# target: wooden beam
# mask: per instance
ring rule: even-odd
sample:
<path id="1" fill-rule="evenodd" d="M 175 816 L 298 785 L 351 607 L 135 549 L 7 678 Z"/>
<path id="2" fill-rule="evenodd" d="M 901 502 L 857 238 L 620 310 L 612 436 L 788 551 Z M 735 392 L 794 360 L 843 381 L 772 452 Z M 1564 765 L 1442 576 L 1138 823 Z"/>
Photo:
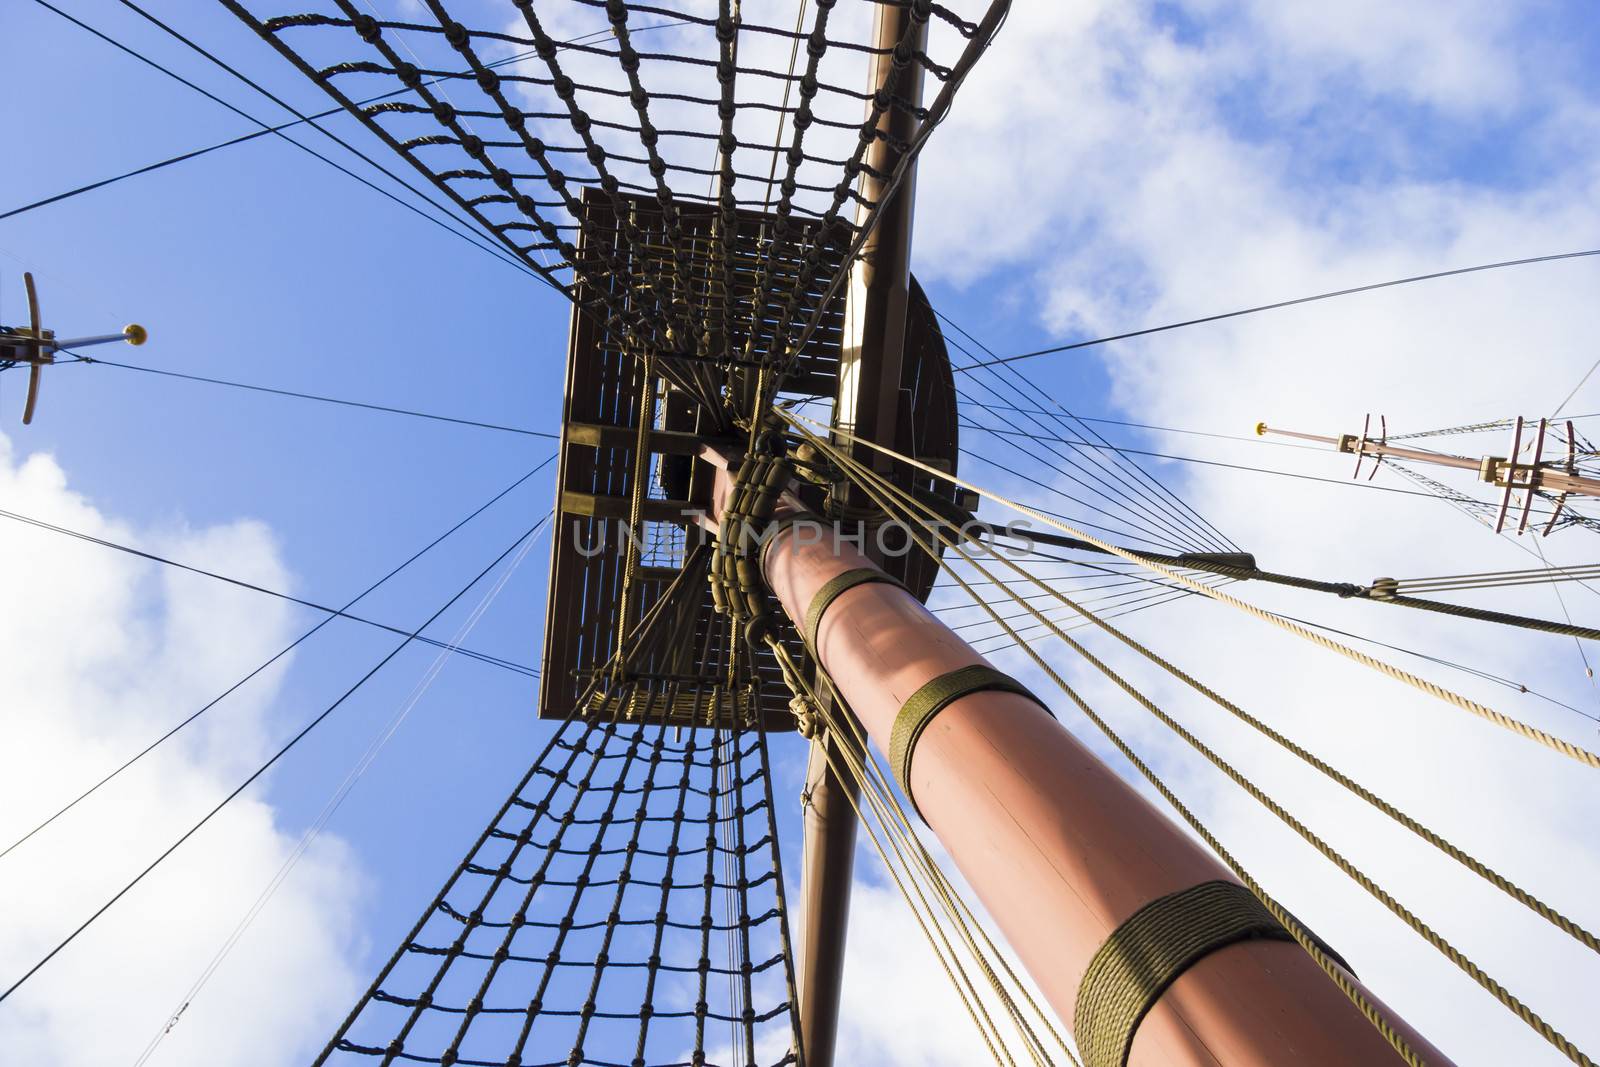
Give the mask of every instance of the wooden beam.
<path id="1" fill-rule="evenodd" d="M 575 422 L 565 425 L 567 444 L 591 447 L 632 448 L 637 442 L 637 430 L 630 427 Z M 689 432 L 662 430 L 652 430 L 649 436 L 649 450 L 654 454 L 693 455 L 706 438 Z"/>
<path id="2" fill-rule="evenodd" d="M 629 518 L 630 502 L 626 497 L 596 495 L 565 489 L 560 496 L 560 509 L 563 514 L 623 520 Z M 685 500 L 669 500 L 646 498 L 641 509 L 641 516 L 645 521 L 666 522 L 687 525 L 692 522 L 691 514 L 704 510 Z"/>

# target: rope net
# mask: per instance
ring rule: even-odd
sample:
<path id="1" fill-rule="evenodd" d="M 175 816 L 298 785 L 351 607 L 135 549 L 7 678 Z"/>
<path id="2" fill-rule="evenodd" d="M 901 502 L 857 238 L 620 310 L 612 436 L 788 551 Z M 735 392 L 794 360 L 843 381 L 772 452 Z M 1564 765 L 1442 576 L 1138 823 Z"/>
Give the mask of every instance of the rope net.
<path id="1" fill-rule="evenodd" d="M 647 3 L 601 0 L 486 5 L 474 26 L 458 21 L 440 0 L 425 0 L 415 21 L 379 17 L 347 0 L 320 3 L 315 11 L 259 15 L 234 0 L 221 0 L 426 177 L 491 236 L 631 348 L 718 362 L 786 363 L 817 329 L 851 250 L 864 242 L 888 193 L 871 200 L 857 187 L 893 190 L 997 25 L 1007 4 L 967 2 L 965 15 L 926 0 L 816 0 L 798 23 L 791 3 Z M 878 44 L 880 20 L 904 30 Z M 923 84 L 933 89 L 927 108 L 915 102 Z M 889 131 L 915 130 L 908 141 Z"/>
<path id="2" fill-rule="evenodd" d="M 776 1067 L 797 1062 L 792 969 L 765 736 L 727 714 L 716 728 L 669 729 L 664 715 L 630 723 L 627 700 L 611 699 L 618 713 L 605 722 L 574 717 L 563 723 L 316 1061 L 488 1065 Z M 611 691 L 652 707 L 663 683 L 633 682 Z M 696 699 L 690 686 L 665 682 L 667 699 Z"/>

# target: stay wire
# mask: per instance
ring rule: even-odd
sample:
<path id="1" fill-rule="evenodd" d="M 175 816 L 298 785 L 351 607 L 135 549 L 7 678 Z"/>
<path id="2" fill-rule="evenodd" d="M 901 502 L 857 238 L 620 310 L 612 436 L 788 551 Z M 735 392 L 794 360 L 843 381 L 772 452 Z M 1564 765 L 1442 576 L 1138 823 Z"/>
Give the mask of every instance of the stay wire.
<path id="1" fill-rule="evenodd" d="M 1135 449 L 1118 445 L 1100 445 L 1077 441 L 1073 447 L 1102 449 L 1187 463 L 1337 485 L 1432 499 L 1438 499 L 1436 494 L 1420 490 L 1412 490 L 1369 482 L 1331 478 L 1254 466 L 1153 451 Z M 980 425 L 973 425 L 972 428 L 986 431 L 996 436 L 1019 436 L 1018 432 L 994 430 Z M 1035 436 L 1024 432 L 1019 435 L 1030 439 Z"/>
<path id="2" fill-rule="evenodd" d="M 1574 636 L 1574 642 L 1583 665 L 1586 677 L 1592 689 L 1594 686 L 1595 673 L 1588 660 L 1586 651 L 1578 638 Z M 1572 618 L 1559 585 L 1552 583 L 1550 587 L 1555 596 L 1569 627 L 1572 625 Z M 1535 539 L 1534 546 L 1540 558 L 1548 567 L 1547 561 L 1540 539 Z"/>
<path id="3" fill-rule="evenodd" d="M 0 852 L 0 859 L 37 834 L 132 766 L 148 754 L 329 624 L 338 615 L 330 614 L 243 677 L 218 696 L 177 724 L 99 780 Z M 363 590 L 343 606 L 348 609 L 393 578 L 537 473 L 555 457 L 550 457 L 498 493 Z"/>
<path id="4" fill-rule="evenodd" d="M 1055 446 L 1068 443 L 1053 435 L 1038 442 L 1054 461 L 1022 447 L 1014 438 L 1046 437 L 1042 434 L 1029 434 L 1009 415 L 992 409 L 968 390 L 958 390 L 958 395 L 968 403 L 988 411 L 1003 424 L 1011 428 L 1011 434 L 993 430 L 996 439 L 1014 449 L 1029 459 L 1093 493 L 1097 493 L 1118 508 L 1136 517 L 1136 521 L 1120 520 L 1154 533 L 1159 529 L 1167 544 L 1178 550 L 1198 548 L 1210 550 L 1225 549 L 1192 524 L 1174 520 L 1167 514 L 1149 510 L 1146 502 L 1136 502 L 1123 491 L 1128 487 L 1127 478 L 1097 452 L 1064 452 Z M 987 432 L 992 428 L 972 421 L 969 416 L 961 425 Z M 1031 416 L 1027 416 L 1040 428 L 1047 428 Z M 1067 467 L 1081 473 L 1073 474 Z"/>
<path id="5" fill-rule="evenodd" d="M 1 221 L 139 176 L 227 148 L 317 120 L 339 115 L 347 112 L 341 105 L 326 110 L 261 129 L 201 148 L 189 151 L 107 178 L 103 179 L 0 213 Z M 536 55 L 535 49 L 486 63 L 486 67 L 495 68 L 520 62 Z M 357 106 L 366 106 L 411 92 L 409 86 L 357 101 Z M 569 47 L 612 34 L 609 28 L 559 43 L 557 47 Z M 682 20 L 670 20 L 631 30 L 636 33 L 682 24 Z M 426 79 L 422 84 L 432 86 L 443 79 Z"/>
<path id="6" fill-rule="evenodd" d="M 441 616 L 505 559 L 524 541 L 533 535 L 545 520 L 541 519 L 539 523 L 525 531 L 495 557 L 493 561 L 435 611 L 334 701 L 312 719 L 201 818 L 70 933 L 59 942 L 0 994 L 0 1003 L 4 1002 L 196 833 L 227 805 L 265 773 L 411 643 L 414 638 Z"/>
<path id="7" fill-rule="evenodd" d="M 1471 675 L 1526 695 L 1532 696 L 1578 715 L 1600 725 L 1600 717 L 1535 690 L 1513 679 L 1491 673 L 1482 669 L 1366 636 L 1295 616 L 1283 614 L 1283 618 L 1301 625 L 1381 647 Z"/>
<path id="8" fill-rule="evenodd" d="M 1239 546 L 1191 505 L 1154 475 L 1121 453 L 1112 453 L 1112 463 L 1099 458 L 1099 464 L 1108 468 L 1122 467 L 1134 477 L 1131 481 L 1124 475 L 1118 476 L 1142 497 L 1195 531 L 1202 543 L 1211 542 L 1224 551 L 1240 551 Z M 1107 439 L 1016 369 L 1007 366 L 999 370 L 987 368 L 988 377 L 1007 387 L 1012 394 L 1021 397 L 1032 395 L 1041 403 L 1054 407 L 1057 413 L 1043 412 L 1059 426 L 1067 430 L 1067 418 L 1077 424 L 1079 437 L 1089 434 L 1099 443 L 1110 444 Z M 944 313 L 935 311 L 939 318 L 992 358 L 994 351 Z M 955 347 L 974 364 L 981 362 L 976 355 L 956 340 Z M 1140 482 L 1148 484 L 1159 496 L 1153 499 Z M 988 388 L 992 395 L 999 395 L 994 389 Z M 1090 453 L 1098 458 L 1101 453 Z"/>
<path id="9" fill-rule="evenodd" d="M 452 654 L 448 647 L 440 651 L 393 715 L 374 737 L 325 803 L 318 815 L 302 834 L 289 854 L 183 996 L 181 1003 L 147 1045 L 132 1067 L 143 1067 L 218 970 L 342 805 L 345 800 L 439 677 Z M 536 541 L 532 537 L 524 542 L 521 549 L 453 635 L 451 644 L 458 645 L 468 637 L 517 571 Z"/>
<path id="10" fill-rule="evenodd" d="M 959 447 L 959 454 L 978 461 L 1031 485 L 1095 512 L 1113 521 L 1122 522 L 1125 527 L 1133 525 L 1100 507 L 1077 497 L 1056 486 L 1036 478 L 1021 473 L 1016 469 L 966 447 Z M 1181 553 L 1188 550 L 1187 546 L 1168 537 L 1153 536 L 1083 520 L 1082 525 L 1112 535 L 1138 541 L 1155 546 L 1161 550 Z M 1158 532 L 1139 527 L 1153 534 Z"/>
<path id="11" fill-rule="evenodd" d="M 1094 479 L 1108 477 L 1110 482 L 1142 499 L 1144 505 L 1153 505 L 1161 515 L 1150 513 L 1150 517 L 1170 529 L 1186 531 L 1178 535 L 1180 543 L 1197 536 L 1196 544 L 1206 548 L 1208 541 L 1225 551 L 1231 547 L 1221 536 L 1208 533 L 1206 527 L 1175 512 L 1164 502 L 1153 499 L 1147 491 L 1128 477 L 1129 470 L 1149 478 L 1135 463 L 1114 452 L 1109 459 L 1097 452 L 1064 454 L 1050 447 L 1048 452 Z M 1027 395 L 993 369 L 987 371 L 987 380 L 972 379 L 970 383 L 980 387 L 998 402 L 1007 396 L 1026 399 Z M 977 403 L 1014 430 L 1022 430 L 1017 422 L 1002 412 L 1002 407 L 1024 415 L 1037 427 L 1044 428 L 1036 414 L 1011 404 L 990 406 L 979 401 L 959 386 L 957 392 L 973 403 Z M 946 341 L 970 361 L 976 362 L 978 358 L 958 340 L 945 334 Z M 1067 427 L 1061 416 L 1045 411 L 1038 413 L 1050 418 L 1063 429 Z M 947 317 L 935 311 L 942 320 L 970 339 L 970 335 Z M 952 371 L 958 366 L 952 362 Z"/>
<path id="12" fill-rule="evenodd" d="M 1078 350 L 1110 343 L 1278 309 L 1416 283 L 1506 268 L 1575 259 L 1600 255 L 1600 248 L 1501 261 L 1401 278 L 1332 291 L 1216 314 L 1040 349 L 1011 356 L 992 359 L 959 370 L 969 371 L 982 367 L 1013 363 L 1040 356 Z"/>
<path id="13" fill-rule="evenodd" d="M 343 609 L 333 608 L 243 580 L 173 560 L 156 554 L 11 511 L 0 509 L 0 518 L 9 519 L 50 532 L 60 534 L 149 561 L 212 579 L 324 613 L 328 616 L 322 624 L 341 618 L 403 636 L 407 631 L 402 628 L 349 613 Z M 456 647 L 451 649 L 471 658 L 531 677 L 538 677 L 536 668 L 469 649 Z M 444 643 L 433 638 L 419 637 L 420 642 L 443 648 Z"/>
<path id="14" fill-rule="evenodd" d="M 1115 473 L 1115 464 L 1107 465 L 1098 452 L 1062 454 L 1055 445 L 1071 446 L 1072 442 L 1064 438 L 1027 433 L 1009 416 L 999 412 L 989 411 L 1012 430 L 1003 431 L 966 419 L 962 425 L 988 433 L 1044 466 L 1092 492 L 1099 492 L 1122 509 L 1144 521 L 1129 524 L 1153 533 L 1159 527 L 1167 544 L 1179 551 L 1196 549 L 1230 551 L 1231 547 L 1190 522 L 1146 509 L 1124 497 L 1107 492 L 1104 474 L 1109 472 L 1119 485 L 1127 486 L 1126 477 Z M 1046 446 L 1045 451 L 1082 473 L 1082 478 L 1068 472 L 1065 468 L 1023 448 L 1010 436 L 1021 436 Z M 963 396 L 969 403 L 990 411 L 984 402 L 966 392 Z M 1084 464 L 1096 459 L 1092 469 Z"/>
<path id="15" fill-rule="evenodd" d="M 243 75 L 127 0 L 121 2 L 252 87 L 278 102 L 284 109 L 297 116 L 445 214 L 449 222 L 435 217 L 325 155 L 291 137 L 170 69 L 55 6 L 47 0 L 34 0 L 40 5 L 132 57 L 164 74 L 262 128 L 262 133 L 273 132 L 280 138 L 408 210 L 521 271 L 542 278 L 535 271 L 487 243 L 481 241 L 470 231 L 458 228 L 459 220 L 426 194 L 359 150 L 317 124 L 312 119 L 272 96 Z"/>
<path id="16" fill-rule="evenodd" d="M 1024 647 L 1029 643 L 1023 638 L 1045 627 L 1031 626 L 1017 630 L 1015 639 L 1002 631 L 974 641 L 975 650 L 986 656 Z M 1143 603 L 1127 606 L 1107 612 L 1100 617 L 1107 619 L 1118 618 L 1197 596 L 1192 590 L 1172 590 Z M 1072 630 L 1089 625 L 1088 623 L 1067 624 L 1063 629 Z"/>
<path id="17" fill-rule="evenodd" d="M 1600 358 L 1598 358 L 1583 375 L 1555 409 L 1552 418 L 1559 416 L 1560 412 L 1571 402 L 1578 392 L 1600 367 Z"/>
<path id="18" fill-rule="evenodd" d="M 1155 590 L 1139 589 L 1083 599 L 1077 603 L 1103 605 L 1097 610 L 1104 611 L 1107 607 L 1128 608 L 1137 605 L 1154 606 L 1152 602 L 1163 603 L 1175 599 L 1171 594 L 1194 595 L 1192 591 L 1164 585 Z M 1032 599 L 1010 591 L 1010 598 L 1022 604 L 1025 610 L 1000 617 L 1008 622 L 1024 618 L 1034 618 L 1033 606 L 1025 602 Z M 948 627 L 953 631 L 960 631 L 993 624 L 993 619 L 980 619 Z M 967 639 L 971 642 L 983 641 L 999 635 L 992 633 L 986 633 Z M 1022 634 L 1028 634 L 1043 628 L 1042 623 L 1018 630 Z M 1052 584 L 1048 597 L 1059 600 L 1060 592 Z M 1229 579 L 1219 579 L 1205 584 L 1218 586 L 1229 584 Z M 1045 613 L 1056 609 L 1044 608 Z"/>
<path id="19" fill-rule="evenodd" d="M 415 410 L 308 393 L 118 362 L 71 352 L 80 362 L 140 372 L 154 375 L 257 392 L 418 418 L 553 440 L 560 440 L 560 434 L 448 416 Z"/>

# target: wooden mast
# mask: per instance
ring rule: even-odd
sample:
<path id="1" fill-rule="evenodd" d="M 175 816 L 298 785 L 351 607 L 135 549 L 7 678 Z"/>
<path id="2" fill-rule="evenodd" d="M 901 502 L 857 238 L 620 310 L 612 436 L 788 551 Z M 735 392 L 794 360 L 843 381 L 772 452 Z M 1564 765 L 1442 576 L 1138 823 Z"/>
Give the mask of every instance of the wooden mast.
<path id="1" fill-rule="evenodd" d="M 1139 972 L 1164 951 L 1165 931 L 1129 937 L 1155 910 L 1188 930 L 1199 945 L 1121 1030 L 1126 1061 L 1087 1055 L 1090 1067 L 1120 1062 L 1142 1067 L 1276 1067 L 1288 1063 L 1323 1067 L 1396 1062 L 1393 1047 L 1295 942 L 1274 938 L 1259 921 L 1243 935 L 1216 934 L 1215 914 L 1230 909 L 1248 914 L 1251 898 L 1219 861 L 1104 764 L 1018 685 L 1006 686 L 988 662 L 858 550 L 827 527 L 781 507 L 775 519 L 794 518 L 767 542 L 762 554 L 763 577 L 796 628 L 815 632 L 814 651 L 835 687 L 878 747 L 889 755 L 912 802 L 947 850 L 1059 1017 L 1077 1021 L 1077 1041 L 1118 1044 L 1119 1030 L 1086 1034 L 1078 1003 L 1088 971 Z M 1405 1024 L 1395 1024 L 1404 1041 L 1432 1065 L 1449 1061 Z M 733 493 L 724 460 L 711 521 Z M 907 735 L 908 714 L 919 705 L 927 714 Z M 988 688 L 969 688 L 973 675 L 988 679 Z"/>
<path id="2" fill-rule="evenodd" d="M 823 730 L 812 743 L 804 793 L 801 895 L 803 924 L 798 943 L 800 1023 L 806 1067 L 833 1067 L 856 838 L 855 785 L 835 774 L 827 749 L 848 742 Z M 866 439 L 896 448 L 908 316 L 915 177 L 914 163 L 893 198 L 886 203 L 856 261 L 850 267 L 834 423 Z M 923 76 L 915 60 L 894 74 L 893 52 L 908 36 L 915 52 L 925 50 L 927 26 L 907 5 L 879 6 L 869 84 L 873 91 L 890 91 L 913 106 L 921 103 Z M 868 148 L 859 187 L 858 226 L 870 222 L 871 206 L 886 195 L 886 180 L 900 161 L 900 146 L 910 142 L 917 128 L 908 109 L 886 107 L 878 121 L 879 138 Z M 856 458 L 877 468 L 885 466 L 882 456 L 860 446 Z"/>

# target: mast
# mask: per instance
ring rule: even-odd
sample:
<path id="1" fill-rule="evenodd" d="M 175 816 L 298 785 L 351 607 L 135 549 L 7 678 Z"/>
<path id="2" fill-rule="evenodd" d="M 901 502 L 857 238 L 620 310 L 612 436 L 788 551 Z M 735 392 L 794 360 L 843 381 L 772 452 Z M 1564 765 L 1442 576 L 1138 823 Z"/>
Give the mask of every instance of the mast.
<path id="1" fill-rule="evenodd" d="M 804 921 L 798 948 L 801 1041 L 808 1067 L 833 1067 L 858 820 L 854 805 L 858 789 L 834 771 L 839 756 L 828 748 L 852 742 L 822 730 L 811 744 L 803 803 L 802 901 Z M 910 292 L 910 254 L 914 208 L 914 162 L 896 193 L 885 204 L 856 261 L 850 265 L 834 422 L 864 438 L 896 447 Z M 923 77 L 919 64 L 912 62 L 895 71 L 894 50 L 908 35 L 918 53 L 926 48 L 927 22 L 913 17 L 912 5 L 878 7 L 869 87 L 875 92 L 891 92 L 913 108 L 921 104 Z M 887 107 L 877 121 L 879 136 L 868 149 L 859 185 L 858 226 L 868 225 L 873 206 L 888 194 L 888 180 L 917 127 L 909 108 Z M 876 467 L 885 466 L 882 456 L 860 446 L 857 458 Z"/>
<path id="2" fill-rule="evenodd" d="M 1253 897 L 1214 858 L 1105 765 L 1018 683 L 1004 676 L 849 542 L 790 504 L 774 513 L 777 530 L 761 552 L 762 576 L 797 630 L 815 635 L 812 651 L 871 739 L 888 756 L 902 788 L 952 857 L 1060 1018 L 1077 1020 L 1076 1037 L 1091 1065 L 1340 1065 L 1388 1062 L 1395 1054 L 1386 1040 L 1295 942 L 1276 939 Z M 1436 1065 L 1449 1062 L 1403 1025 L 1404 1039 Z M 732 498 L 726 461 L 703 452 L 719 469 L 718 502 Z M 1141 987 L 1138 977 L 1148 970 L 1165 979 Z"/>
<path id="3" fill-rule="evenodd" d="M 1373 458 L 1379 466 L 1386 457 L 1475 472 L 1479 480 L 1502 490 L 1494 529 L 1497 534 L 1503 530 L 1513 505 L 1513 493 L 1522 493 L 1517 533 L 1527 530 L 1535 494 L 1554 496 L 1554 508 L 1542 533 L 1548 534 L 1553 528 L 1568 495 L 1600 497 L 1600 479 L 1577 474 L 1576 436 L 1571 420 L 1565 422 L 1566 451 L 1548 460 L 1545 455 L 1547 439 L 1551 437 L 1551 419 L 1540 418 L 1531 435 L 1524 417 L 1514 418 L 1508 456 L 1484 456 L 1477 458 L 1393 445 L 1382 431 L 1376 439 L 1370 437 L 1370 416 L 1361 434 L 1343 434 L 1335 437 L 1274 428 L 1263 422 L 1256 425 L 1257 435 L 1269 434 L 1331 445 L 1339 452 L 1357 456 L 1356 474 L 1364 458 Z M 1521 458 L 1525 444 L 1531 455 L 1525 460 Z"/>

